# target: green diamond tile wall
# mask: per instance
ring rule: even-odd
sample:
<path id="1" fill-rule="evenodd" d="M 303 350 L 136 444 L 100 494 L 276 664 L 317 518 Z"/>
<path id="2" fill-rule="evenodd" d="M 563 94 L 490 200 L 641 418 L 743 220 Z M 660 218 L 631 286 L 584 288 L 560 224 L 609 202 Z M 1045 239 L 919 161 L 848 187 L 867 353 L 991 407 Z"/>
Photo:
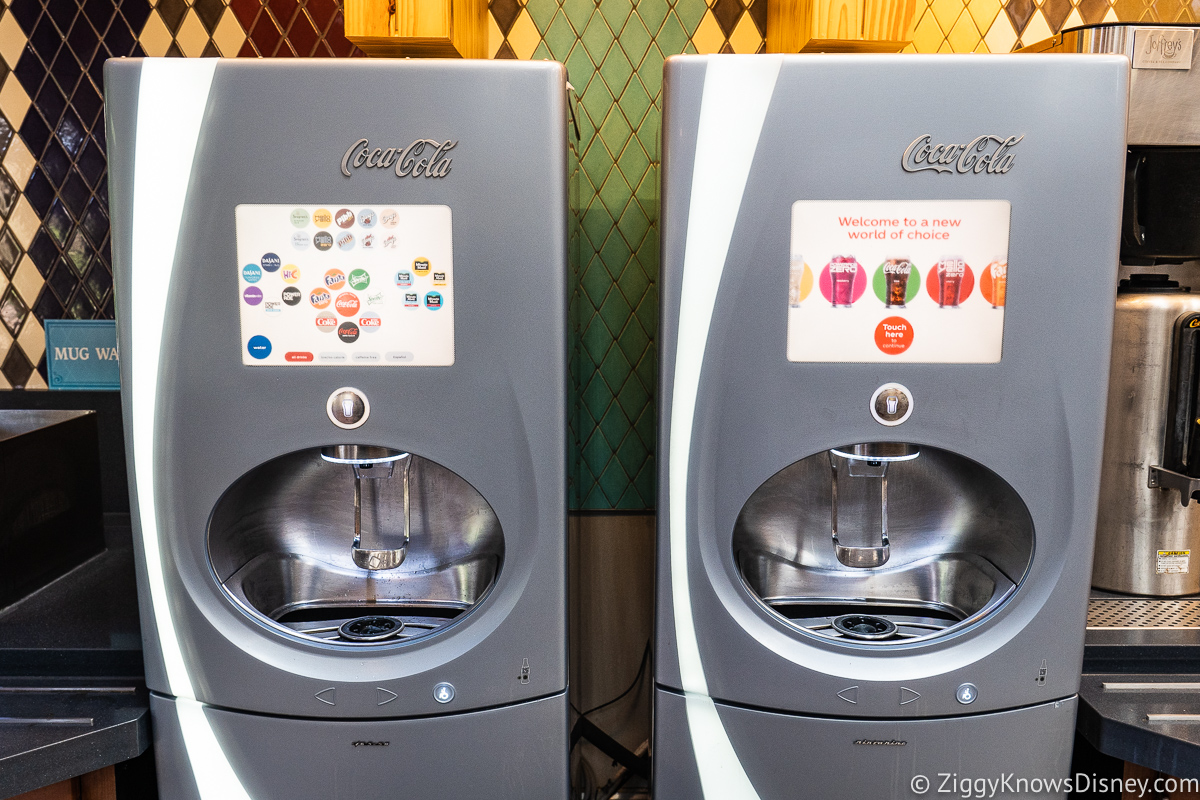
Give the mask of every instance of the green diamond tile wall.
<path id="1" fill-rule="evenodd" d="M 763 48 L 768 0 L 490 0 L 488 52 L 495 58 L 556 59 L 565 62 L 578 97 L 576 291 L 571 304 L 575 329 L 572 506 L 582 509 L 653 509 L 654 473 L 658 241 L 658 190 L 661 69 L 665 56 L 680 53 L 755 53 Z M 345 36 L 339 0 L 16 0 L 0 2 L 0 389 L 46 389 L 43 320 L 113 317 L 101 70 L 104 59 L 115 56 L 250 57 L 361 57 Z M 919 0 L 909 50 L 919 52 L 1006 52 L 1074 25 L 1104 21 L 1196 22 L 1200 15 L 1200 0 Z"/>

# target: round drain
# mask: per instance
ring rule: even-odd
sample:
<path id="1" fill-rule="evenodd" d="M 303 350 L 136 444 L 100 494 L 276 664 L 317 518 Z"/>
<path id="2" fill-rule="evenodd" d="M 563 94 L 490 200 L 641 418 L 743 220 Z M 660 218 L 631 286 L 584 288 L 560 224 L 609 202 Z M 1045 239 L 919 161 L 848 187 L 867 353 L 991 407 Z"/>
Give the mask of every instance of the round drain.
<path id="1" fill-rule="evenodd" d="M 876 616 L 860 614 L 851 614 L 837 617 L 832 621 L 833 627 L 847 638 L 872 641 L 886 639 L 897 633 L 897 625 L 886 618 Z"/>
<path id="2" fill-rule="evenodd" d="M 337 630 L 343 639 L 359 642 L 373 642 L 386 640 L 399 634 L 405 628 L 402 620 L 393 617 L 379 616 L 365 616 L 346 621 Z"/>

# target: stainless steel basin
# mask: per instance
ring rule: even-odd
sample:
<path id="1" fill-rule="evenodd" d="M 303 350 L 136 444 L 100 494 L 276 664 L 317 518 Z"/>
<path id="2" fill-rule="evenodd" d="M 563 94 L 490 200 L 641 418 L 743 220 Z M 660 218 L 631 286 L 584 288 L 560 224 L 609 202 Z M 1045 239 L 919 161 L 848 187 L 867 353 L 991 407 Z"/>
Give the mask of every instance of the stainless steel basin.
<path id="1" fill-rule="evenodd" d="M 324 461 L 317 449 L 285 455 L 250 471 L 232 485 L 215 507 L 208 533 L 209 557 L 218 583 L 231 601 L 256 620 L 283 635 L 356 647 L 390 646 L 439 633 L 483 602 L 503 565 L 504 541 L 499 521 L 488 502 L 460 476 L 433 461 L 414 455 L 411 467 L 411 542 L 403 565 L 390 570 L 365 570 L 355 564 L 351 548 L 354 539 L 353 468 Z M 350 641 L 336 633 L 347 620 L 381 614 L 405 621 L 401 633 L 382 641 Z M 399 531 L 404 519 L 401 481 L 380 482 L 373 517 Z"/>
<path id="2" fill-rule="evenodd" d="M 839 562 L 831 536 L 831 481 L 828 456 L 824 451 L 788 466 L 762 484 L 746 502 L 736 522 L 733 540 L 735 560 L 746 589 L 780 620 L 803 635 L 869 646 L 892 646 L 944 636 L 992 614 L 1014 594 L 1033 557 L 1034 529 L 1026 506 L 1009 484 L 982 465 L 941 449 L 920 446 L 921 457 L 889 465 L 887 526 L 891 555 L 886 564 L 872 568 L 850 568 Z M 866 477 L 839 483 L 839 528 L 842 537 L 866 541 L 880 526 L 879 496 Z M 833 625 L 835 619 L 848 614 L 867 615 L 894 623 L 896 630 L 881 638 L 854 638 Z"/>

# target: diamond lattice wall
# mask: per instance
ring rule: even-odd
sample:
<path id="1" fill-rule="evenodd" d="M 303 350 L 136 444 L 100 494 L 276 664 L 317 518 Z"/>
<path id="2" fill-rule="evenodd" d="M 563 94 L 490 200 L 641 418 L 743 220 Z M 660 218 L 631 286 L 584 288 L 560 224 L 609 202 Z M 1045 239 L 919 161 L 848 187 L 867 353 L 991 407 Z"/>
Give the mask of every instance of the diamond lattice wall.
<path id="1" fill-rule="evenodd" d="M 763 49 L 767 0 L 491 0 L 488 50 L 493 58 L 556 59 L 566 63 L 579 100 L 577 290 L 573 303 L 578 349 L 571 375 L 575 384 L 573 506 L 591 509 L 646 509 L 654 507 L 655 413 L 661 70 L 664 57 L 680 53 L 755 53 Z M 345 38 L 340 4 L 333 0 L 17 0 L 0 6 L 0 389 L 46 389 L 42 320 L 111 318 L 113 306 L 109 245 L 101 67 L 112 56 L 343 57 L 362 55 Z M 919 0 L 909 52 L 1008 52 L 1070 26 L 1103 21 L 1195 22 L 1200 19 L 1200 0 Z"/>

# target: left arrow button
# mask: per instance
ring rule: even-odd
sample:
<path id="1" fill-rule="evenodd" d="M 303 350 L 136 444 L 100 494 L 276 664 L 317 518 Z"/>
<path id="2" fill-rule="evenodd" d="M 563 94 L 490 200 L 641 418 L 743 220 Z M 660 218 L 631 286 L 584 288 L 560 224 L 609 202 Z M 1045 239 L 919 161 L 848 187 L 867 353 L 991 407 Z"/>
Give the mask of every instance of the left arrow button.
<path id="1" fill-rule="evenodd" d="M 325 704 L 332 706 L 336 705 L 336 687 L 330 687 L 320 691 L 315 694 L 316 699 Z"/>

